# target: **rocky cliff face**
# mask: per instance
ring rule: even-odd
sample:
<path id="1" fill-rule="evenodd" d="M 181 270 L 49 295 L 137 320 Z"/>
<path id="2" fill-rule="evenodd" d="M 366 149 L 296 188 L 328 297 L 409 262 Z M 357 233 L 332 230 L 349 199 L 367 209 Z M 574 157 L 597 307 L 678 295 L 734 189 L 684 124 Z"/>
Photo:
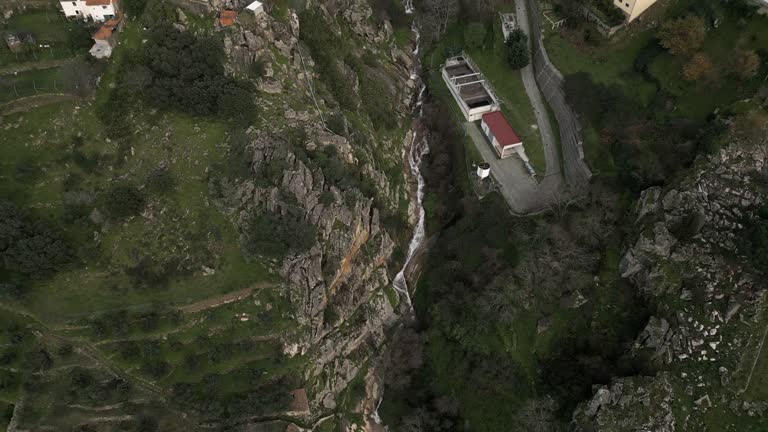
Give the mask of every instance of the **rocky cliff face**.
<path id="1" fill-rule="evenodd" d="M 766 407 L 754 391 L 761 383 L 758 379 L 766 325 L 764 310 L 766 286 L 764 277 L 755 270 L 745 255 L 746 226 L 766 200 L 765 174 L 768 144 L 763 133 L 761 139 L 747 140 L 733 138 L 731 143 L 716 154 L 701 158 L 681 180 L 667 188 L 654 187 L 643 192 L 634 210 L 636 238 L 623 257 L 620 270 L 656 307 L 656 312 L 634 342 L 633 355 L 647 359 L 658 373 L 653 376 L 615 379 L 611 385 L 596 387 L 593 399 L 579 408 L 574 417 L 575 430 L 614 431 L 651 431 L 761 430 L 768 422 L 762 417 Z"/>
<path id="2" fill-rule="evenodd" d="M 392 270 L 398 266 L 395 239 L 403 238 L 414 219 L 413 191 L 403 157 L 412 141 L 410 114 L 417 83 L 411 72 L 412 58 L 394 44 L 390 23 L 376 23 L 367 0 L 334 1 L 312 4 L 334 30 L 354 39 L 357 57 L 377 56 L 379 68 L 374 71 L 394 100 L 398 127 L 386 130 L 374 128 L 369 121 L 353 118 L 328 103 L 330 96 L 322 89 L 310 50 L 300 42 L 301 26 L 295 11 L 289 10 L 285 19 L 277 19 L 268 13 L 253 19 L 241 19 L 239 25 L 226 29 L 224 41 L 228 59 L 227 68 L 231 74 L 244 76 L 256 64 L 263 68 L 263 76 L 253 80 L 259 91 L 260 124 L 249 127 L 244 155 L 252 173 L 244 178 L 223 175 L 210 182 L 221 208 L 244 233 L 251 215 L 261 212 L 285 213 L 298 210 L 303 221 L 317 228 L 318 236 L 313 246 L 303 253 L 288 256 L 272 265 L 281 276 L 293 305 L 297 328 L 284 336 L 284 352 L 289 356 L 304 356 L 309 366 L 304 374 L 313 418 L 336 408 L 338 395 L 367 367 L 368 360 L 384 341 L 384 330 L 397 318 L 398 296 L 391 288 Z M 314 156 L 323 153 L 323 160 L 333 160 L 333 173 Z M 350 84 L 358 92 L 358 76 L 350 76 Z M 361 180 L 350 184 L 343 177 L 353 175 Z M 332 117 L 337 126 L 329 129 Z M 215 8 L 222 6 L 215 1 L 210 4 Z"/>

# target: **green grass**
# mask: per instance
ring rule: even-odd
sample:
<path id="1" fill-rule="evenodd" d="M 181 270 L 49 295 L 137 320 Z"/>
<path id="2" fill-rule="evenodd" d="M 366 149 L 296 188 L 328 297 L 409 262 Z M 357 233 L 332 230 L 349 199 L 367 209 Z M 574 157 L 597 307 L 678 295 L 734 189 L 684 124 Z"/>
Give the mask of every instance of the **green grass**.
<path id="1" fill-rule="evenodd" d="M 70 51 L 66 45 L 70 25 L 61 12 L 56 9 L 33 9 L 13 14 L 6 23 L 4 28 L 0 28 L 0 33 L 5 31 L 32 34 L 35 39 L 35 44 L 31 51 L 17 54 L 10 51 L 4 41 L 0 44 L 0 67 L 21 62 L 66 58 L 77 54 Z M 41 48 L 37 45 L 50 45 L 50 48 Z"/>
<path id="2" fill-rule="evenodd" d="M 502 110 L 523 141 L 526 153 L 530 160 L 531 165 L 536 169 L 537 173 L 543 174 L 546 168 L 546 164 L 542 142 L 534 111 L 525 89 L 520 71 L 511 70 L 507 62 L 504 42 L 499 20 L 494 20 L 492 43 L 485 49 L 468 48 L 467 51 L 489 81 L 503 102 Z M 554 119 L 550 119 L 555 123 Z"/>
<path id="3" fill-rule="evenodd" d="M 612 39 L 596 45 L 581 44 L 577 46 L 562 34 L 546 27 L 545 44 L 550 58 L 565 76 L 581 72 L 588 73 L 595 82 L 619 88 L 629 97 L 639 103 L 641 109 L 649 117 L 659 114 L 657 98 L 671 99 L 675 107 L 674 111 L 664 114 L 673 119 L 680 118 L 702 122 L 715 110 L 752 95 L 759 84 L 758 79 L 743 83 L 728 74 L 729 58 L 736 49 L 768 50 L 768 18 L 756 15 L 749 18 L 738 19 L 727 15 L 717 29 L 709 29 L 702 51 L 712 59 L 715 65 L 713 76 L 698 82 L 689 82 L 682 79 L 683 59 L 675 57 L 663 50 L 650 61 L 648 79 L 634 69 L 634 61 L 646 48 L 655 44 L 655 30 L 647 30 L 634 33 L 620 33 Z M 597 132 L 589 125 L 584 125 L 584 146 L 589 166 L 598 173 L 612 175 L 616 168 L 611 157 L 611 152 L 599 142 Z M 678 1 L 667 12 L 667 16 L 674 16 L 683 12 L 690 2 Z"/>
<path id="4" fill-rule="evenodd" d="M 464 45 L 461 26 L 455 25 L 451 27 L 446 35 L 430 52 L 424 59 L 424 64 L 429 66 L 431 70 L 437 70 L 449 53 L 457 53 L 463 48 L 475 62 L 492 85 L 497 94 L 503 101 L 502 110 L 523 141 L 526 153 L 537 173 L 544 173 L 546 166 L 544 151 L 534 112 L 522 81 L 521 73 L 510 69 L 506 61 L 503 41 L 500 26 L 494 19 L 493 34 L 488 35 L 485 48 L 474 48 Z M 431 78 L 433 93 L 439 87 L 445 87 L 438 70 L 438 74 Z M 451 98 L 452 108 L 458 108 L 455 101 Z"/>
<path id="5" fill-rule="evenodd" d="M 49 93 L 57 93 L 62 92 L 61 80 L 59 77 L 59 72 L 60 68 L 49 68 L 18 73 L 17 75 L 0 75 L 0 104 L 21 98 L 38 94 Z"/>

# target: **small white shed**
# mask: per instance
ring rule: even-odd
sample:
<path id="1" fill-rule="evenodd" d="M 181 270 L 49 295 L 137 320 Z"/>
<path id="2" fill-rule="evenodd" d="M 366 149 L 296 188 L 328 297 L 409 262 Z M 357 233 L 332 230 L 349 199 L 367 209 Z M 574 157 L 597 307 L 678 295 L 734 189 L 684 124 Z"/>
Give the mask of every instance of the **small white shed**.
<path id="1" fill-rule="evenodd" d="M 258 1 L 254 1 L 245 8 L 250 11 L 256 16 L 260 15 L 260 14 L 264 13 L 264 8 L 262 3 Z"/>

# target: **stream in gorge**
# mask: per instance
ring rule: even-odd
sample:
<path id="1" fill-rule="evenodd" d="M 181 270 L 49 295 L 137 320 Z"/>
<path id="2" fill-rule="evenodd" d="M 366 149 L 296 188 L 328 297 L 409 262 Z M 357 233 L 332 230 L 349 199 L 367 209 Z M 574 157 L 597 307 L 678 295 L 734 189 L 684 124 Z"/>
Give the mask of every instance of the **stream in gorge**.
<path id="1" fill-rule="evenodd" d="M 408 165 L 411 173 L 417 180 L 416 204 L 418 209 L 418 220 L 414 229 L 403 266 L 392 282 L 394 288 L 407 303 L 407 314 L 414 315 L 414 310 L 407 279 L 407 271 L 417 253 L 425 240 L 426 228 L 426 212 L 424 206 L 424 201 L 426 182 L 421 172 L 421 165 L 425 155 L 430 152 L 427 136 L 423 132 L 423 126 L 421 120 L 423 113 L 423 105 L 426 92 L 426 84 L 418 78 L 421 72 L 419 55 L 420 51 L 420 33 L 415 18 L 411 28 L 414 36 L 415 46 L 413 50 L 414 64 L 411 73 L 411 78 L 419 81 L 419 91 L 413 110 L 414 117 L 411 129 L 412 138 L 409 147 L 403 149 L 403 159 L 407 155 Z M 368 399 L 366 405 L 371 404 L 369 414 L 366 418 L 366 432 L 384 431 L 388 430 L 384 425 L 378 411 L 384 399 L 383 383 L 379 382 L 374 374 L 369 373 L 367 386 L 374 387 L 367 389 Z M 411 0 L 404 0 L 404 6 L 407 14 L 412 15 L 415 10 Z"/>

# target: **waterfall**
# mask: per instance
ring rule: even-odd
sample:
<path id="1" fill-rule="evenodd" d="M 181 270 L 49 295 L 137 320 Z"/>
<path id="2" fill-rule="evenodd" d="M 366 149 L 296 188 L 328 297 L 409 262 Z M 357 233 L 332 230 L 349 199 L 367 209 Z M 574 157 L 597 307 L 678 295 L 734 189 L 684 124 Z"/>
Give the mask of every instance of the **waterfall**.
<path id="1" fill-rule="evenodd" d="M 416 177 L 418 183 L 417 192 L 418 220 L 413 233 L 403 267 L 395 277 L 392 283 L 393 288 L 405 299 L 412 314 L 413 306 L 406 280 L 406 271 L 414 256 L 423 242 L 425 235 L 426 214 L 423 203 L 426 186 L 425 180 L 421 173 L 420 167 L 424 156 L 429 153 L 429 148 L 427 138 L 419 133 L 421 129 L 420 120 L 423 113 L 423 104 L 426 91 L 426 84 L 421 83 L 416 103 L 413 110 L 416 115 L 412 128 L 413 133 L 409 147 L 408 162 L 411 174 Z M 418 80 L 420 69 L 419 61 L 420 45 L 420 34 L 415 18 L 411 27 L 415 41 L 413 53 L 416 60 L 410 76 L 414 80 Z M 379 414 L 379 409 L 384 399 L 383 388 L 375 408 L 371 414 L 371 419 L 378 425 L 382 426 L 384 430 L 388 431 Z M 407 14 L 414 14 L 413 0 L 404 0 L 405 9 Z M 405 159 L 405 147 L 402 155 Z"/>
<path id="2" fill-rule="evenodd" d="M 415 8 L 413 5 L 413 0 L 405 0 L 404 3 L 405 10 L 406 14 L 412 14 L 415 12 Z"/>
<path id="3" fill-rule="evenodd" d="M 423 205 L 423 201 L 425 190 L 425 181 L 420 171 L 420 166 L 424 156 L 429 153 L 429 149 L 426 137 L 419 137 L 415 130 L 412 140 L 408 159 L 411 172 L 417 179 L 418 183 L 417 194 L 417 204 L 419 211 L 419 215 L 408 250 L 404 264 L 400 272 L 396 276 L 393 282 L 394 289 L 402 294 L 405 298 L 410 308 L 412 308 L 412 303 L 405 276 L 405 272 L 412 259 L 425 237 L 425 223 L 426 213 Z M 419 98 L 423 97 L 425 88 L 422 87 Z M 421 109 L 421 99 L 416 105 Z"/>

